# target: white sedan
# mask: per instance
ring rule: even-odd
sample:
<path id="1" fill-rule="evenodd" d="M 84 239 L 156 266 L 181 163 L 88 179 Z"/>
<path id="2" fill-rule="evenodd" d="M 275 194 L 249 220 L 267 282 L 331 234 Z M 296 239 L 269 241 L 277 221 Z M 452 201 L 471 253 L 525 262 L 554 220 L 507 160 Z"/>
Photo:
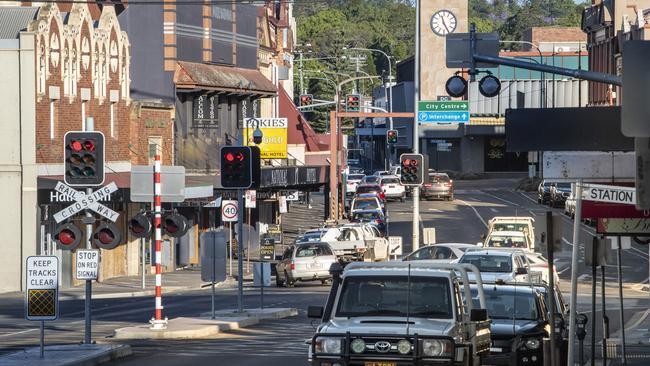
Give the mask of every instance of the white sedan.
<path id="1" fill-rule="evenodd" d="M 401 185 L 399 177 L 395 176 L 382 176 L 380 180 L 380 184 L 383 191 L 387 199 L 392 198 L 396 198 L 403 202 L 406 196 L 405 187 Z"/>

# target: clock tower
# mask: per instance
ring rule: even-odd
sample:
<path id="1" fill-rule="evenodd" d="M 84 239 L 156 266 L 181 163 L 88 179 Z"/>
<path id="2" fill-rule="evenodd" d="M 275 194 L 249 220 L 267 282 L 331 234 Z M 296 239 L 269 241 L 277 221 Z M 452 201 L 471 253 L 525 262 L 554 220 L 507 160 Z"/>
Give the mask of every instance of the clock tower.
<path id="1" fill-rule="evenodd" d="M 420 0 L 420 87 L 421 95 L 420 100 L 436 100 L 438 96 L 446 96 L 445 85 L 447 80 L 458 69 L 447 69 L 446 64 L 446 42 L 445 35 L 449 33 L 463 33 L 468 32 L 468 0 Z"/>

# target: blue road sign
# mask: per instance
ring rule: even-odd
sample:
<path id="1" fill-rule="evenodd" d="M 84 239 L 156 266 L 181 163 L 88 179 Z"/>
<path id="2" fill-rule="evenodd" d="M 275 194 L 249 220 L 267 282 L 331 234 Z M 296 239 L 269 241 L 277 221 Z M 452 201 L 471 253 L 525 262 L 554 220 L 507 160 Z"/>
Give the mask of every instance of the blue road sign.
<path id="1" fill-rule="evenodd" d="M 451 112 L 443 111 L 445 112 L 419 111 L 418 114 L 418 122 L 421 123 L 465 123 L 469 122 L 469 112 Z"/>

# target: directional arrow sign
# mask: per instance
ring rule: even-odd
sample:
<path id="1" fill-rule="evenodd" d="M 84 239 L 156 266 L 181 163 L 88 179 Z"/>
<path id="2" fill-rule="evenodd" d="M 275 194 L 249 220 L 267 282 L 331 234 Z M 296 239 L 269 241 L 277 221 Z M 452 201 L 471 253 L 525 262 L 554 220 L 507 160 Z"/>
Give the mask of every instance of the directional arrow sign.
<path id="1" fill-rule="evenodd" d="M 69 218 L 75 214 L 85 209 L 89 209 L 114 222 L 119 217 L 118 213 L 99 203 L 99 201 L 107 197 L 112 193 L 118 190 L 116 185 L 113 181 L 108 185 L 101 188 L 89 195 L 81 191 L 79 191 L 61 182 L 58 182 L 55 188 L 56 191 L 68 197 L 76 202 L 55 214 L 54 218 L 57 223 L 59 223 Z"/>
<path id="2" fill-rule="evenodd" d="M 606 185 L 588 184 L 583 185 L 582 197 L 584 200 L 615 203 L 634 205 L 636 204 L 636 191 L 634 187 L 627 187 Z"/>
<path id="3" fill-rule="evenodd" d="M 465 101 L 419 101 L 418 104 L 417 118 L 419 123 L 468 123 L 470 119 L 469 102 Z"/>

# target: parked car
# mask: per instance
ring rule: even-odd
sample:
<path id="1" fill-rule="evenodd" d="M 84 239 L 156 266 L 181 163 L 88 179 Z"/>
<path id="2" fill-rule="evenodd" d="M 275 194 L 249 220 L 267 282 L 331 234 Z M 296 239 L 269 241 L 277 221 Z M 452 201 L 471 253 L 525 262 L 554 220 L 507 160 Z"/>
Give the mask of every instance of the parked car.
<path id="1" fill-rule="evenodd" d="M 424 260 L 444 260 L 451 261 L 456 260 L 462 256 L 465 252 L 467 250 L 471 248 L 476 248 L 476 246 L 471 244 L 453 243 L 441 243 L 432 245 L 424 246 L 408 255 L 402 259 L 403 261 Z"/>
<path id="2" fill-rule="evenodd" d="M 368 223 L 376 227 L 381 234 L 385 237 L 387 230 L 387 221 L 385 216 L 382 210 L 360 210 L 354 212 L 349 220 L 354 223 Z"/>
<path id="3" fill-rule="evenodd" d="M 362 194 L 356 195 L 352 201 L 350 208 L 350 215 L 355 214 L 353 213 L 357 211 L 370 210 L 382 210 L 385 214 L 385 201 L 379 198 L 378 194 L 370 193 Z"/>
<path id="4" fill-rule="evenodd" d="M 446 173 L 429 173 L 429 182 L 423 184 L 420 194 L 421 199 L 425 199 L 440 198 L 451 201 L 454 199 L 454 187 L 453 182 Z"/>
<path id="5" fill-rule="evenodd" d="M 362 183 L 357 186 L 356 193 L 357 195 L 361 194 L 365 194 L 372 193 L 379 195 L 378 196 L 381 200 L 385 200 L 386 198 L 385 194 L 382 188 L 379 184 L 370 184 Z"/>
<path id="6" fill-rule="evenodd" d="M 366 175 L 360 174 L 350 174 L 347 176 L 346 183 L 346 195 L 353 195 L 356 193 L 356 189 L 365 176 Z"/>
<path id="7" fill-rule="evenodd" d="M 548 261 L 541 253 L 535 252 L 526 252 L 525 254 L 527 258 L 530 265 L 530 271 L 540 273 L 542 281 L 547 284 L 549 283 L 548 268 Z M 555 284 L 558 284 L 560 280 L 558 275 L 557 270 L 555 265 L 553 265 L 554 281 Z"/>
<path id="8" fill-rule="evenodd" d="M 366 175 L 360 184 L 378 184 L 380 180 L 380 178 L 379 176 L 371 175 Z"/>
<path id="9" fill-rule="evenodd" d="M 554 183 L 554 182 L 549 181 L 547 180 L 543 180 L 538 187 L 538 196 L 537 200 L 539 204 L 544 204 L 548 202 L 549 202 L 550 196 L 550 190 Z"/>
<path id="10" fill-rule="evenodd" d="M 571 193 L 571 183 L 558 182 L 551 186 L 550 191 L 549 205 L 552 207 L 559 207 L 563 206 L 566 200 Z"/>
<path id="11" fill-rule="evenodd" d="M 404 202 L 406 194 L 404 186 L 400 184 L 400 181 L 399 177 L 392 175 L 388 175 L 386 176 L 382 176 L 380 180 L 380 184 L 385 195 L 387 199 L 390 198 L 396 198 L 403 202 Z"/>
<path id="12" fill-rule="evenodd" d="M 337 261 L 332 249 L 327 243 L 317 242 L 305 244 L 292 245 L 287 248 L 283 254 L 282 259 L 277 263 L 276 268 L 277 272 L 276 277 L 276 283 L 278 287 L 283 286 L 291 287 L 297 281 L 320 281 L 324 284 L 331 279 L 331 275 L 329 271 L 330 266 Z"/>
<path id="13" fill-rule="evenodd" d="M 571 193 L 567 198 L 565 202 L 565 206 L 564 213 L 568 216 L 572 218 L 575 218 L 576 200 L 576 199 L 573 193 Z"/>
<path id="14" fill-rule="evenodd" d="M 539 366 L 544 365 L 542 344 L 544 338 L 549 337 L 549 320 L 545 298 L 543 294 L 533 286 L 528 285 L 524 286 L 496 283 L 494 284 L 485 284 L 482 288 L 485 294 L 487 308 L 491 321 L 491 342 L 490 354 L 483 358 L 483 364 L 496 365 L 516 365 Z M 481 288 L 473 283 L 470 287 L 475 300 Z"/>
<path id="15" fill-rule="evenodd" d="M 368 366 L 433 365 L 477 366 L 488 353 L 490 346 L 490 327 L 483 289 L 476 288 L 479 305 L 475 306 L 473 301 L 465 302 L 460 297 L 472 298 L 471 290 L 461 284 L 467 277 L 467 269 L 455 266 L 420 261 L 415 263 L 393 262 L 367 263 L 359 262 L 349 264 L 344 271 L 339 269 L 333 272 L 333 286 L 325 306 L 309 306 L 307 316 L 321 321 L 310 343 L 308 354 L 308 365 L 364 365 Z"/>
<path id="16" fill-rule="evenodd" d="M 522 251 L 488 250 L 476 250 L 472 251 L 467 251 L 459 258 L 458 263 L 465 264 L 471 264 L 477 267 L 481 273 L 482 281 L 489 282 L 493 282 L 499 280 L 506 282 L 528 282 L 531 280 L 530 273 L 530 266 L 526 257 Z M 540 278 L 537 274 L 535 278 Z"/>

